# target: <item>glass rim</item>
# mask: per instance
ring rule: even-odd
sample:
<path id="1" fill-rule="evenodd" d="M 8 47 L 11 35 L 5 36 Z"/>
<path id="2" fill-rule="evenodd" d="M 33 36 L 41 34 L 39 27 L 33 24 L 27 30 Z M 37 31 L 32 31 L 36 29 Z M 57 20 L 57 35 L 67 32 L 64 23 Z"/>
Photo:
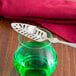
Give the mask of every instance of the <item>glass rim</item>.
<path id="1" fill-rule="evenodd" d="M 52 47 L 52 44 L 49 40 L 48 44 L 43 46 L 39 48 L 33 48 L 26 45 L 23 45 L 25 44 L 21 42 L 20 38 L 21 34 L 19 34 L 18 37 L 18 42 L 23 46 L 27 48 L 35 49 L 39 49 L 49 46 L 51 44 Z M 52 33 L 48 30 L 44 28 L 40 27 L 42 29 L 43 29 L 49 33 L 49 38 L 53 38 Z M 22 34 L 22 36 L 23 36 L 23 35 Z M 31 40 L 32 40 L 32 39 L 31 38 Z"/>

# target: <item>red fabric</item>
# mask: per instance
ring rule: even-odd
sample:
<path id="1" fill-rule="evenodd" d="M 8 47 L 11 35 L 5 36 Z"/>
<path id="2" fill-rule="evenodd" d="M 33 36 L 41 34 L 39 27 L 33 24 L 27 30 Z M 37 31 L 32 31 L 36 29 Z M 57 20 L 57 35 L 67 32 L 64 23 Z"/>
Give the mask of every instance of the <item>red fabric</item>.
<path id="1" fill-rule="evenodd" d="M 76 43 L 76 25 L 69 25 L 71 24 L 67 25 L 64 25 L 60 24 L 62 25 L 57 24 L 47 23 L 41 23 L 42 25 L 43 26 L 55 33 L 68 41 L 73 42 L 71 43 Z"/>
<path id="2" fill-rule="evenodd" d="M 31 20 L 41 24 L 41 25 L 45 27 L 51 31 L 62 37 L 67 40 L 71 42 L 76 42 L 76 25 L 75 27 L 76 23 L 76 1 L 74 0 L 0 0 L 0 16 L 3 16 L 7 18 L 15 18 L 20 19 Z"/>

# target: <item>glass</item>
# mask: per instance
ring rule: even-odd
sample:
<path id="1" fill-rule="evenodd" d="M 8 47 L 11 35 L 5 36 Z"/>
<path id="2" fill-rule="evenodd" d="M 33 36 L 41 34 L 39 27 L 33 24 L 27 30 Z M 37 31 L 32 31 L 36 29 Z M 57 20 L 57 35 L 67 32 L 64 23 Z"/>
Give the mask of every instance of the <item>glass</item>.
<path id="1" fill-rule="evenodd" d="M 14 65 L 16 69 L 19 73 L 21 76 L 49 76 L 55 71 L 58 61 L 56 53 L 52 45 L 52 43 L 47 40 L 46 40 L 42 42 L 37 42 L 21 35 L 19 34 L 18 38 L 19 44 L 19 45 L 14 55 L 14 60 L 13 58 L 14 64 Z M 52 38 L 52 34 L 47 30 L 43 28 L 39 28 L 42 30 L 46 32 L 47 32 L 49 38 Z"/>

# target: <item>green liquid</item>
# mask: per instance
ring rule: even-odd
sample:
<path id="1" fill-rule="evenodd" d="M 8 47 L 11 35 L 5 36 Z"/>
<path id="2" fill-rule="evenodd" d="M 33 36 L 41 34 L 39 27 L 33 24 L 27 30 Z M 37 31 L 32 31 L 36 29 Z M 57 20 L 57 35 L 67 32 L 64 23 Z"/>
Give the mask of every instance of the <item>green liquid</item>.
<path id="1" fill-rule="evenodd" d="M 54 47 L 48 46 L 45 45 L 47 45 L 47 44 L 39 42 L 29 42 L 25 44 L 24 45 L 24 46 L 18 47 L 17 51 L 15 52 L 14 59 L 14 65 L 16 69 L 20 74 L 22 76 L 50 76 L 50 74 L 52 74 L 55 70 L 58 62 L 56 53 L 55 52 L 53 48 Z M 49 55 L 53 55 L 53 59 L 51 56 L 49 58 Z M 30 46 L 28 47 L 23 47 L 26 45 L 26 46 Z M 48 62 L 50 58 L 50 63 L 48 63 Z M 39 48 L 40 48 L 42 49 L 36 49 Z M 42 47 L 44 47 L 45 48 L 41 48 Z M 52 63 L 51 61 L 52 58 Z M 47 47 L 45 47 L 43 46 L 45 46 Z"/>

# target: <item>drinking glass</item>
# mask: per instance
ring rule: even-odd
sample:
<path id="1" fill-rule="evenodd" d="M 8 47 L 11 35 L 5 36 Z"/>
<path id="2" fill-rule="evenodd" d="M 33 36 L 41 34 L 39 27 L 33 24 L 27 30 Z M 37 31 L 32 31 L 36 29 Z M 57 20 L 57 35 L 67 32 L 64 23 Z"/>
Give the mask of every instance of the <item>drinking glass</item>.
<path id="1" fill-rule="evenodd" d="M 15 52 L 13 60 L 15 68 L 19 73 L 21 76 L 49 76 L 55 71 L 58 61 L 56 53 L 51 42 L 47 40 L 46 40 L 42 42 L 38 42 L 26 37 L 19 34 L 18 38 L 19 44 L 17 50 Z M 53 38 L 51 32 L 50 32 L 47 30 L 43 28 L 39 28 L 42 30 L 46 32 L 48 37 L 51 38 Z"/>

